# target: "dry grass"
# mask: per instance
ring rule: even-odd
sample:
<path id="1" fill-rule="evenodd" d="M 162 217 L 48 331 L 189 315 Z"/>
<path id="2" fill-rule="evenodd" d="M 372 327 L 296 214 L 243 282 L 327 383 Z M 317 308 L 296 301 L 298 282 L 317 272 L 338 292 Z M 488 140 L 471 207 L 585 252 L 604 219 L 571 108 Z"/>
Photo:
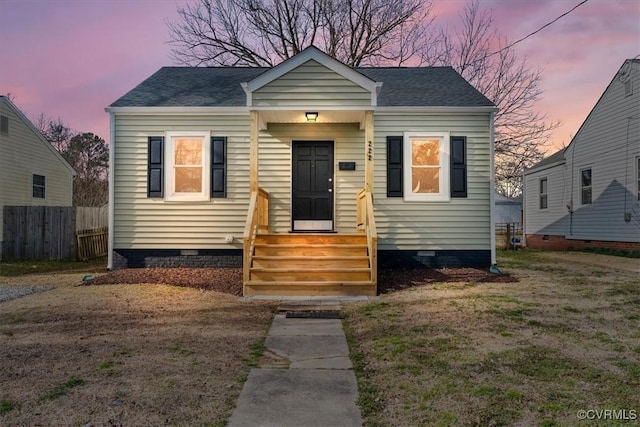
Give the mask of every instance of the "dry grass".
<path id="1" fill-rule="evenodd" d="M 78 286 L 84 273 L 57 274 L 0 279 L 4 283 L 54 284 L 56 289 L 0 304 L 0 385 L 0 424 L 10 426 L 41 425 L 52 426 L 115 425 L 223 425 L 239 394 L 254 349 L 260 348 L 274 310 L 274 304 L 244 303 L 229 294 L 163 285 L 128 285 Z"/>
<path id="2" fill-rule="evenodd" d="M 345 307 L 347 335 L 359 379 L 360 403 L 368 426 L 501 426 L 637 425 L 640 408 L 640 279 L 634 271 L 612 268 L 617 259 L 589 253 L 554 259 L 553 253 L 531 252 L 502 252 L 500 266 L 521 280 L 516 283 L 436 283 L 392 293 L 373 303 L 351 304 Z M 578 410 L 625 410 L 626 420 L 578 420 Z M 619 267 L 634 266 L 625 260 Z"/>

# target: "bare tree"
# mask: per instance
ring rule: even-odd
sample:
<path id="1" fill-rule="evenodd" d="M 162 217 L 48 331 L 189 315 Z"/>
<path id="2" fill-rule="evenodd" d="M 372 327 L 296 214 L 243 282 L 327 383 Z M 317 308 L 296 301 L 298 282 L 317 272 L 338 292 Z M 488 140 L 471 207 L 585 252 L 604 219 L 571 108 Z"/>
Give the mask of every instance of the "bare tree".
<path id="1" fill-rule="evenodd" d="M 103 139 L 92 133 L 79 133 L 71 138 L 67 147 L 61 154 L 77 172 L 74 183 L 73 206 L 101 206 L 108 202 L 108 179 L 107 181 L 109 153 L 107 145 Z"/>
<path id="2" fill-rule="evenodd" d="M 168 23 L 175 61 L 188 65 L 221 65 L 274 66 L 313 44 L 332 56 L 350 66 L 385 65 L 389 66 L 416 65 L 451 66 L 496 104 L 499 110 L 495 117 L 496 190 L 502 194 L 513 197 L 520 194 L 522 171 L 544 157 L 542 149 L 559 123 L 552 123 L 534 108 L 541 95 L 541 70 L 530 66 L 494 27 L 491 11 L 481 10 L 479 0 L 474 0 L 467 4 L 461 16 L 460 24 L 452 29 L 434 29 L 430 1 L 414 0 L 198 0 L 178 9 L 179 21 Z"/>
<path id="3" fill-rule="evenodd" d="M 51 144 L 74 169 L 77 173 L 73 186 L 73 206 L 102 206 L 108 202 L 108 164 L 109 152 L 105 141 L 92 133 L 75 133 L 60 118 L 52 119 L 41 113 L 34 121 L 34 125 Z"/>
<path id="4" fill-rule="evenodd" d="M 41 113 L 34 121 L 34 125 L 38 130 L 53 146 L 58 152 L 62 153 L 68 146 L 72 136 L 73 132 L 59 117 L 56 119 L 52 119 Z"/>
<path id="5" fill-rule="evenodd" d="M 427 29 L 430 23 L 431 2 L 420 0 L 198 0 L 178 8 L 179 21 L 168 23 L 173 60 L 186 65 L 216 65 L 273 66 L 295 55 L 310 45 L 314 45 L 350 66 L 371 65 L 381 63 L 399 65 L 414 57 L 419 45 L 428 35 Z"/>
<path id="6" fill-rule="evenodd" d="M 549 121 L 546 115 L 539 112 L 535 108 L 542 95 L 540 87 L 542 70 L 529 65 L 526 59 L 518 56 L 514 47 L 509 45 L 494 27 L 490 11 L 480 9 L 480 0 L 475 0 L 467 4 L 462 14 L 460 27 L 441 32 L 443 42 L 439 51 L 430 51 L 423 53 L 423 62 L 432 65 L 450 65 L 493 102 L 498 108 L 495 118 L 495 143 L 496 189 L 499 193 L 511 197 L 520 195 L 522 188 L 522 176 L 524 169 L 540 161 L 544 156 L 543 148 L 550 138 L 551 131 L 558 127 L 559 123 Z"/>

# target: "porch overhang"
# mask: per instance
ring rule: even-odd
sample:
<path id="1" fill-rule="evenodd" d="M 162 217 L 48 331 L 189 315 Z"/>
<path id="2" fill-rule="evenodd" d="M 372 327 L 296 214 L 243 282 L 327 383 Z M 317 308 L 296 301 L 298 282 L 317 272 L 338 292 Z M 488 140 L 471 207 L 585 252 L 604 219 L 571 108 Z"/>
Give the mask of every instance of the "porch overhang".
<path id="1" fill-rule="evenodd" d="M 251 109 L 256 112 L 258 126 L 259 130 L 267 130 L 269 123 L 288 124 L 304 124 L 313 125 L 317 124 L 348 123 L 358 123 L 360 131 L 365 129 L 365 120 L 367 111 L 373 112 L 373 109 L 331 108 L 320 108 L 317 106 L 311 106 L 298 109 L 272 108 L 261 108 Z M 306 113 L 312 111 L 319 113 L 314 123 L 307 120 Z"/>

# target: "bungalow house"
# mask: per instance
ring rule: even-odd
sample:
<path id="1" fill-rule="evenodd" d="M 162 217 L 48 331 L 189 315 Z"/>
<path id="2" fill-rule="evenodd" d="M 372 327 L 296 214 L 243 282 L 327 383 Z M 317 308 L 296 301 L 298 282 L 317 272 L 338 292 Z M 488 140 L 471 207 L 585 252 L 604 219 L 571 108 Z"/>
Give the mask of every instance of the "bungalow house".
<path id="1" fill-rule="evenodd" d="M 630 59 L 625 61 L 589 114 L 568 146 L 545 159 L 526 171 L 524 177 L 524 200 L 526 245 L 532 248 L 565 249 L 591 247 L 640 251 L 640 60 Z"/>
<path id="2" fill-rule="evenodd" d="M 72 206 L 73 179 L 76 173 L 73 169 L 8 97 L 0 95 L 0 244 L 3 240 L 4 228 L 4 206 Z"/>
<path id="3" fill-rule="evenodd" d="M 108 107 L 111 120 L 110 215 L 109 267 L 176 266 L 243 266 L 245 295 L 268 294 L 376 295 L 376 265 L 459 266 L 487 267 L 495 261 L 492 227 L 493 167 L 492 161 L 494 105 L 451 68 L 351 68 L 311 46 L 273 68 L 218 67 L 208 68 L 164 67 Z"/>

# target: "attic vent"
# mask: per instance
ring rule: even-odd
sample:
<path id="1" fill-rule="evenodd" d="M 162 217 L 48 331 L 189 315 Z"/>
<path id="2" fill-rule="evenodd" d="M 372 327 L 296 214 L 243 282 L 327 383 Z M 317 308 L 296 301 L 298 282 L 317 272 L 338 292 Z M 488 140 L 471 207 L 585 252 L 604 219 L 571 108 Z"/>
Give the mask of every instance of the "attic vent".
<path id="1" fill-rule="evenodd" d="M 9 120 L 7 116 L 1 115 L 0 116 L 0 133 L 8 134 L 9 130 Z"/>
<path id="2" fill-rule="evenodd" d="M 624 82 L 625 90 L 625 96 L 629 96 L 633 94 L 633 86 L 631 77 Z"/>

